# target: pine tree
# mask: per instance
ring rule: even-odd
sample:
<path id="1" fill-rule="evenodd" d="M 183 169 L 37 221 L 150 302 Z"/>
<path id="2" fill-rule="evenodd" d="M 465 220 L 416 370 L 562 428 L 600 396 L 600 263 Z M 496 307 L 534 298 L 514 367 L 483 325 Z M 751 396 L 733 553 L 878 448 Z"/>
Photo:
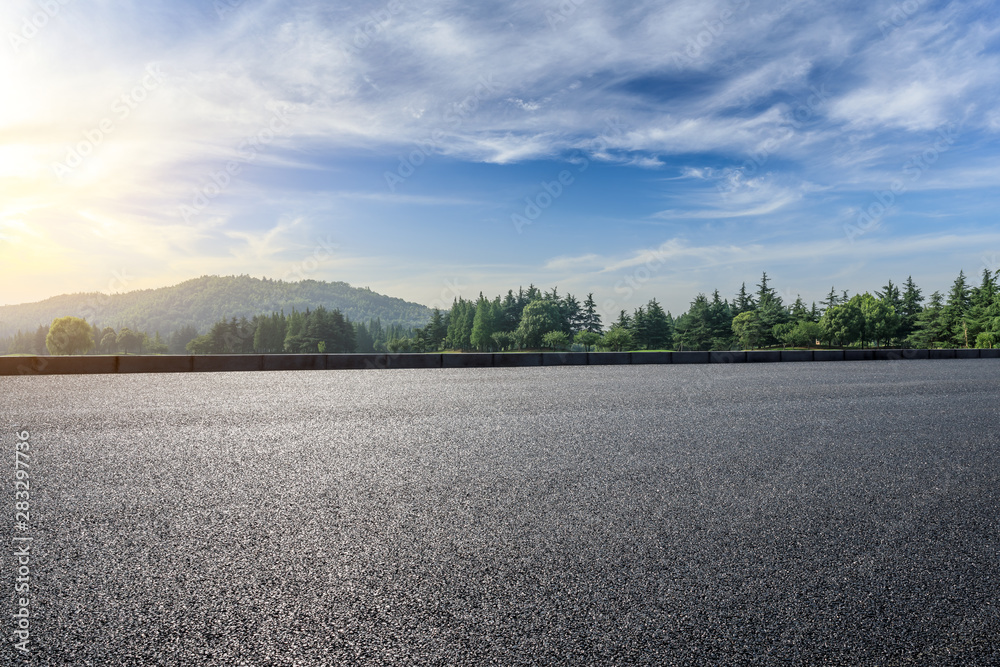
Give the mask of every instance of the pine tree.
<path id="1" fill-rule="evenodd" d="M 756 309 L 756 304 L 752 296 L 747 293 L 745 282 L 741 284 L 740 290 L 735 300 L 733 310 L 733 316 Z"/>
<path id="2" fill-rule="evenodd" d="M 635 311 L 632 318 L 630 330 L 635 348 L 640 350 L 648 348 L 649 342 L 649 335 L 648 324 L 644 308 L 640 306 Z"/>
<path id="3" fill-rule="evenodd" d="M 688 312 L 678 318 L 675 324 L 675 343 L 679 349 L 698 350 L 709 350 L 712 344 L 712 333 L 709 301 L 704 294 L 699 294 L 691 304 Z"/>
<path id="4" fill-rule="evenodd" d="M 810 319 L 810 314 L 800 296 L 797 295 L 796 301 L 792 306 L 789 314 L 790 314 L 791 321 L 796 322 Z"/>
<path id="5" fill-rule="evenodd" d="M 820 303 L 823 307 L 824 312 L 836 306 L 841 302 L 838 296 L 834 287 L 832 286 L 830 291 L 827 296 L 826 300 L 821 300 Z"/>
<path id="6" fill-rule="evenodd" d="M 876 291 L 875 296 L 894 308 L 898 313 L 901 309 L 902 305 L 902 299 L 900 291 L 896 285 L 895 286 L 890 279 L 885 286 L 883 286 L 881 291 Z"/>
<path id="7" fill-rule="evenodd" d="M 444 316 L 438 307 L 433 309 L 431 319 L 427 326 L 429 345 L 434 352 L 440 349 L 447 335 L 447 327 Z"/>
<path id="8" fill-rule="evenodd" d="M 733 334 L 732 329 L 733 313 L 728 301 L 721 300 L 718 290 L 714 290 L 708 313 L 711 336 L 711 350 L 728 350 L 732 345 Z"/>
<path id="9" fill-rule="evenodd" d="M 597 311 L 595 302 L 593 297 L 593 293 L 588 293 L 587 297 L 583 305 L 583 317 L 581 325 L 584 330 L 594 333 L 600 334 L 602 330 L 601 316 Z"/>
<path id="10" fill-rule="evenodd" d="M 782 306 L 780 297 L 777 296 L 776 291 L 768 286 L 768 277 L 765 271 L 763 272 L 761 282 L 757 285 L 758 289 L 757 296 L 757 307 L 759 309 L 769 302 L 776 302 L 778 306 Z"/>
<path id="11" fill-rule="evenodd" d="M 967 334 L 969 321 L 970 295 L 963 270 L 959 275 L 954 282 L 943 310 L 942 315 L 945 330 L 944 334 L 948 343 L 959 347 L 968 347 L 968 338 Z"/>
<path id="12" fill-rule="evenodd" d="M 673 328 L 667 314 L 663 311 L 662 307 L 654 298 L 646 305 L 646 349 L 664 349 L 671 347 L 673 336 Z"/>
<path id="13" fill-rule="evenodd" d="M 488 301 L 481 293 L 476 305 L 473 326 L 470 336 L 471 347 L 481 352 L 492 351 L 494 347 L 493 335 L 495 331 L 495 316 L 492 302 Z"/>
<path id="14" fill-rule="evenodd" d="M 582 327 L 583 316 L 580 303 L 573 295 L 567 293 L 560 303 L 560 309 L 563 319 L 563 332 L 566 333 L 570 340 Z"/>
<path id="15" fill-rule="evenodd" d="M 356 351 L 360 353 L 371 353 L 375 352 L 374 344 L 374 340 L 371 335 L 368 327 L 362 322 L 356 322 L 354 325 L 355 331 Z"/>
<path id="16" fill-rule="evenodd" d="M 902 339 L 908 339 L 915 329 L 918 315 L 922 310 L 922 305 L 923 299 L 922 292 L 913 281 L 912 277 L 908 277 L 904 285 L 904 290 L 901 297 L 901 303 L 899 311 L 900 319 L 900 325 L 898 337 Z"/>
<path id="17" fill-rule="evenodd" d="M 909 344 L 917 348 L 928 348 L 935 347 L 937 343 L 945 342 L 948 337 L 947 332 L 947 327 L 944 317 L 944 311 L 943 296 L 936 290 L 931 296 L 928 305 L 917 315 L 914 330 L 908 340 Z"/>
<path id="18" fill-rule="evenodd" d="M 991 322 L 988 314 L 997 297 L 1000 292 L 994 275 L 988 268 L 984 268 L 980 285 L 972 288 L 970 292 L 970 304 L 969 313 L 968 336 L 970 343 L 974 343 L 981 332 L 987 331 Z"/>

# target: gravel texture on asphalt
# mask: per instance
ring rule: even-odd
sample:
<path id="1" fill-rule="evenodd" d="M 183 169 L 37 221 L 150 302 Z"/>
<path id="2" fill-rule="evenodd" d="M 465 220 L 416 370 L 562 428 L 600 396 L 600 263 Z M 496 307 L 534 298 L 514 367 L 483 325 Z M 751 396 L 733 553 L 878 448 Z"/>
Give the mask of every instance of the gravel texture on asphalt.
<path id="1" fill-rule="evenodd" d="M 1000 665 L 1000 360 L 959 361 L 387 371 L 341 371 L 0 378 L 0 417 L 8 514 L 14 518 L 14 428 L 29 431 L 31 447 L 31 654 L 26 658 L 13 649 L 13 548 L 4 548 L 3 664 L 90 665 L 516 665 L 520 664 L 775 665 Z"/>

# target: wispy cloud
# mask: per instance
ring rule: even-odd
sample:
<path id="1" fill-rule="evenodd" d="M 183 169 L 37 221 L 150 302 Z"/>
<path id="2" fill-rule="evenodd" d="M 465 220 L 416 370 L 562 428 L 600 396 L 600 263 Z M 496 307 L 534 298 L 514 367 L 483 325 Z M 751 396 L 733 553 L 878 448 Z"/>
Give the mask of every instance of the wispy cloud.
<path id="1" fill-rule="evenodd" d="M 929 252 L 919 239 L 934 238 L 944 249 L 990 242 L 991 218 L 978 209 L 962 219 L 968 232 L 950 239 L 928 220 L 972 196 L 994 202 L 998 96 L 1000 16 L 993 2 L 917 3 L 919 9 L 886 23 L 897 3 L 886 0 L 845 8 L 835 3 L 721 0 L 620 3 L 592 0 L 561 9 L 551 2 L 378 4 L 259 0 L 225 4 L 224 13 L 203 2 L 67 3 L 28 38 L 21 35 L 39 5 L 31 0 L 13 0 L 0 7 L 2 33 L 20 36 L 0 57 L 0 257 L 27 279 L 1 285 L 0 302 L 37 298 L 83 284 L 102 285 L 109 266 L 129 265 L 139 284 L 165 283 L 207 272 L 277 269 L 321 232 L 342 236 L 345 252 L 328 270 L 349 270 L 371 283 L 377 267 L 412 267 L 399 248 L 429 256 L 432 273 L 449 255 L 500 268 L 510 257 L 545 278 L 573 273 L 597 290 L 632 260 L 631 247 L 660 247 L 662 230 L 677 236 L 670 257 L 687 263 L 801 262 L 803 271 L 868 260 L 869 246 L 842 249 L 834 232 L 932 143 L 935 131 L 948 123 L 962 128 L 961 139 L 901 197 L 879 234 L 895 233 L 890 248 Z M 575 183 L 527 234 L 509 240 L 507 214 L 571 163 Z M 217 182 L 231 163 L 237 166 L 197 216 L 184 216 L 182 207 Z M 418 299 L 417 282 L 402 269 L 379 283 Z M 404 186 L 390 193 L 383 176 L 409 161 L 420 150 Z M 276 131 L 275 114 L 288 116 Z"/>

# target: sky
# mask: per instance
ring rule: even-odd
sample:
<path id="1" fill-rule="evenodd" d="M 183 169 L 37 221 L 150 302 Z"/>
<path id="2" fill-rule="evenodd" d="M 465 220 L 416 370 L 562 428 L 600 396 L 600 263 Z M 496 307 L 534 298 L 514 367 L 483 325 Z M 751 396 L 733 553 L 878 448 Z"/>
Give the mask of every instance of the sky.
<path id="1" fill-rule="evenodd" d="M 591 292 L 606 320 L 655 298 L 677 316 L 699 292 L 732 298 L 744 281 L 752 290 L 764 271 L 784 300 L 820 301 L 832 286 L 855 294 L 912 277 L 925 292 L 946 291 L 957 275 L 1000 269 L 1000 5 L 990 1 L 635 0 L 323 2 L 303 0 L 4 0 L 0 16 L 0 305 L 83 291 L 119 292 L 166 286 L 207 274 L 341 281 L 435 307 L 448 307 L 456 296 L 495 295 L 530 284 L 580 298 Z"/>

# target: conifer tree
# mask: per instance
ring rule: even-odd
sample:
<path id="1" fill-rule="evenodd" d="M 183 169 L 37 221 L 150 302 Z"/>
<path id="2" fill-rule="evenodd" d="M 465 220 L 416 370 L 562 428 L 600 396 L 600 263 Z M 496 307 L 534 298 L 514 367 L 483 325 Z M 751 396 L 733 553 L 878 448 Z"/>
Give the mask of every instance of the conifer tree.
<path id="1" fill-rule="evenodd" d="M 944 334 L 948 342 L 959 347 L 968 347 L 968 335 L 970 296 L 964 272 L 961 270 L 950 291 L 942 313 L 944 328 Z"/>
<path id="2" fill-rule="evenodd" d="M 645 317 L 646 323 L 646 349 L 663 349 L 671 347 L 673 336 L 673 327 L 662 307 L 654 298 L 647 304 Z"/>
<path id="3" fill-rule="evenodd" d="M 583 317 L 581 325 L 584 330 L 594 333 L 600 334 L 602 330 L 601 316 L 597 311 L 596 305 L 593 297 L 593 293 L 588 293 L 587 297 L 583 304 Z"/>
<path id="4" fill-rule="evenodd" d="M 819 304 L 823 306 L 824 311 L 828 310 L 836 306 L 841 302 L 838 296 L 834 287 L 832 286 L 830 291 L 825 300 L 821 300 Z"/>
<path id="5" fill-rule="evenodd" d="M 756 309 L 756 304 L 752 295 L 747 293 L 745 282 L 743 282 L 739 292 L 734 302 L 733 311 L 733 316 Z"/>
<path id="6" fill-rule="evenodd" d="M 947 327 L 944 317 L 944 307 L 943 298 L 940 292 L 935 291 L 931 296 L 928 304 L 916 317 L 915 327 L 907 342 L 912 346 L 918 348 L 928 348 L 937 347 L 939 343 L 945 342 L 947 338 Z"/>
<path id="7" fill-rule="evenodd" d="M 488 300 L 480 293 L 476 306 L 472 330 L 470 336 L 471 347 L 481 352 L 492 351 L 495 344 L 492 334 L 496 333 L 493 303 Z"/>
<path id="8" fill-rule="evenodd" d="M 632 317 L 630 330 L 635 348 L 640 350 L 647 349 L 649 343 L 648 330 L 648 325 L 644 308 L 640 306 L 634 312 Z"/>
<path id="9" fill-rule="evenodd" d="M 904 285 L 899 312 L 900 318 L 900 325 L 898 337 L 902 339 L 908 339 L 913 332 L 916 326 L 918 316 L 922 309 L 922 305 L 923 299 L 922 292 L 913 281 L 912 277 L 908 277 Z"/>

